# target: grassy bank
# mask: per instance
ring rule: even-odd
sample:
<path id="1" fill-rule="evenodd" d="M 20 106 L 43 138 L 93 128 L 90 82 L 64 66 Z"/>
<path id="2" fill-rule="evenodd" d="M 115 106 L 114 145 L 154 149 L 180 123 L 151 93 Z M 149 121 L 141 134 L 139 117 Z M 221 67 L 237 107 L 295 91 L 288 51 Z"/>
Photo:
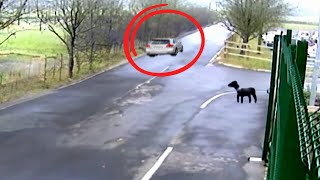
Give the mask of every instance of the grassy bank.
<path id="1" fill-rule="evenodd" d="M 34 95 L 47 90 L 52 89 L 75 82 L 76 81 L 83 79 L 96 73 L 115 66 L 126 61 L 127 61 L 123 53 L 119 52 L 118 54 L 113 54 L 108 58 L 99 60 L 94 62 L 92 70 L 89 70 L 89 64 L 85 63 L 81 65 L 80 72 L 75 65 L 74 72 L 74 77 L 71 81 L 68 77 L 68 69 L 65 65 L 61 68 L 58 66 L 51 67 L 46 69 L 45 74 L 44 72 L 38 75 L 29 77 L 22 77 L 18 74 L 11 76 L 11 82 L 4 84 L 0 85 L 0 99 L 0 104 L 20 98 L 25 96 Z M 138 54 L 143 54 L 142 50 L 137 50 Z M 1 79 L 1 74 L 0 75 L 0 79 Z"/>
<path id="2" fill-rule="evenodd" d="M 284 23 L 283 25 L 282 23 L 282 28 L 294 30 L 308 30 L 312 31 L 313 30 L 317 30 L 318 28 L 318 26 L 316 25 L 310 24 L 306 24 L 290 23 Z"/>
<path id="3" fill-rule="evenodd" d="M 2 72 L 0 66 L 0 103 L 2 103 L 26 96 L 35 94 L 50 89 L 59 87 L 87 77 L 91 75 L 114 66 L 125 61 L 126 61 L 123 51 L 111 52 L 113 54 L 105 54 L 101 53 L 95 60 L 90 71 L 88 61 L 85 57 L 81 57 L 83 63 L 81 65 L 79 71 L 76 62 L 74 68 L 74 77 L 71 81 L 68 77 L 68 59 L 64 45 L 61 42 L 53 33 L 47 30 L 39 31 L 39 26 L 24 24 L 20 26 L 12 26 L 8 29 L 4 30 L 0 32 L 0 41 L 2 41 L 8 37 L 11 33 L 17 31 L 16 35 L 11 37 L 10 39 L 0 46 L 0 63 L 2 63 Z M 48 59 L 47 63 L 44 62 L 44 56 L 58 56 L 55 58 Z M 143 51 L 137 49 L 138 53 L 142 55 Z M 30 69 L 32 69 L 36 72 L 30 74 Z M 23 67 L 21 69 L 17 68 L 18 65 Z M 63 55 L 62 61 L 59 54 Z M 36 56 L 42 56 L 39 58 Z"/>
<path id="4" fill-rule="evenodd" d="M 9 36 L 13 31 L 17 33 L 13 36 L 12 36 L 4 43 L 0 46 L 1 53 L 11 52 L 24 54 L 37 55 L 45 55 L 49 56 L 63 53 L 63 54 L 67 53 L 65 47 L 59 39 L 53 33 L 48 30 L 39 31 L 39 27 L 35 25 L 27 25 L 25 24 L 20 26 L 14 26 L 9 29 L 2 30 L 0 33 L 0 40 L 1 42 Z M 60 33 L 63 34 L 62 30 Z"/>

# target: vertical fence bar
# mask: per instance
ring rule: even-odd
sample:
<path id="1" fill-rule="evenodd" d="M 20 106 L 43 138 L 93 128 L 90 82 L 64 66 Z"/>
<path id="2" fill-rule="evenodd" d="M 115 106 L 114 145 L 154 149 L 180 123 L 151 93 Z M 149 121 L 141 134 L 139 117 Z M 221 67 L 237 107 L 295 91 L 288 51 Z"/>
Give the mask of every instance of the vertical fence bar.
<path id="1" fill-rule="evenodd" d="M 46 68 L 47 70 L 47 56 L 45 56 L 44 70 L 44 78 L 43 83 L 44 89 L 46 87 L 47 73 Z"/>
<path id="2" fill-rule="evenodd" d="M 60 57 L 60 62 L 59 75 L 59 81 L 63 80 L 62 79 L 62 75 L 63 61 L 63 54 L 61 54 Z"/>
<path id="3" fill-rule="evenodd" d="M 3 77 L 4 75 L 3 74 L 5 73 L 1 72 L 0 75 L 0 89 L 2 87 L 3 81 Z"/>
<path id="4" fill-rule="evenodd" d="M 306 68 L 307 60 L 307 56 L 308 42 L 306 41 L 298 41 L 297 45 L 296 58 L 296 62 L 300 75 L 302 83 L 302 87 L 304 87 L 305 80 Z"/>
<path id="5" fill-rule="evenodd" d="M 51 78 L 55 79 L 56 66 L 55 62 L 54 61 L 53 73 L 53 77 Z"/>
<path id="6" fill-rule="evenodd" d="M 267 155 L 270 148 L 269 142 L 270 144 L 271 139 L 270 134 L 271 136 L 271 125 L 273 124 L 274 118 L 273 120 L 274 115 L 275 95 L 275 89 L 276 75 L 278 60 L 278 48 L 279 36 L 275 36 L 274 41 L 273 50 L 272 67 L 270 84 L 269 95 L 268 111 L 267 116 L 266 126 L 264 144 L 262 158 L 265 162 L 266 163 L 268 163 Z"/>
<path id="7" fill-rule="evenodd" d="M 263 154 L 263 160 L 269 164 L 267 178 L 269 180 L 289 180 L 296 179 L 307 180 L 309 173 L 309 165 L 310 159 L 306 158 L 309 154 L 310 151 L 305 151 L 308 146 L 304 142 L 309 139 L 307 134 L 300 131 L 305 128 L 305 123 L 308 118 L 308 115 L 304 113 L 307 112 L 303 97 L 303 89 L 302 85 L 305 74 L 306 64 L 306 55 L 307 51 L 305 42 L 300 42 L 296 45 L 291 45 L 292 30 L 289 30 L 286 36 L 280 36 L 280 46 L 276 52 L 274 48 L 273 59 L 278 59 L 280 64 L 278 66 L 280 70 L 278 75 L 275 67 L 276 63 L 272 62 L 272 70 L 270 86 L 269 104 L 267 118 Z M 317 180 L 320 178 L 318 177 L 309 180 Z M 272 94 L 277 98 L 271 98 Z M 279 56 L 279 50 L 280 54 L 280 59 Z"/>

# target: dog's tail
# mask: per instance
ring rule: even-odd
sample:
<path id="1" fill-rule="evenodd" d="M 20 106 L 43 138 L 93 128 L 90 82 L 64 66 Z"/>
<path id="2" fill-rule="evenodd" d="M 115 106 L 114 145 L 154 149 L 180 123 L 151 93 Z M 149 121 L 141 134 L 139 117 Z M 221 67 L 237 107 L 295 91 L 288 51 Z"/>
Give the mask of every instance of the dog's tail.
<path id="1" fill-rule="evenodd" d="M 257 102 L 257 98 L 255 89 L 253 87 L 252 89 L 252 95 L 255 101 L 255 104 Z"/>

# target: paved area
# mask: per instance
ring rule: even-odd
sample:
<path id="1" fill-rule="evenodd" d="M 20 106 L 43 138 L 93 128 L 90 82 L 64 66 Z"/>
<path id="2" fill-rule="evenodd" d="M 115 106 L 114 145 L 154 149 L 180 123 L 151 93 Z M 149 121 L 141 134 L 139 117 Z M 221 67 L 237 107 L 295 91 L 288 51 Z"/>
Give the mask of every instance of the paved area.
<path id="1" fill-rule="evenodd" d="M 205 51 L 198 62 L 187 71 L 179 75 L 163 78 L 154 78 L 141 74 L 127 64 L 78 84 L 55 91 L 45 96 L 10 107 L 0 111 L 0 169 L 1 179 L 20 180 L 33 180 L 37 179 L 52 180 L 100 180 L 140 180 L 153 166 L 168 147 L 173 147 L 172 151 L 151 179 L 179 180 L 197 179 L 206 180 L 227 179 L 232 180 L 259 179 L 261 169 L 259 165 L 248 165 L 247 156 L 260 156 L 264 130 L 267 101 L 266 89 L 268 88 L 270 74 L 229 68 L 218 65 L 212 66 L 206 66 L 210 60 L 221 47 L 225 38 L 229 33 L 219 26 L 212 26 L 205 30 L 207 39 Z M 188 62 L 197 52 L 199 48 L 198 36 L 196 32 L 182 39 L 186 51 L 176 57 L 166 56 L 161 56 L 153 58 L 143 57 L 135 61 L 142 67 L 151 71 L 169 71 L 180 67 Z M 236 79 L 242 87 L 252 86 L 259 90 L 257 104 L 237 104 L 235 94 L 220 97 L 204 108 L 200 108 L 203 103 L 214 96 L 227 91 L 234 91 L 225 85 Z"/>

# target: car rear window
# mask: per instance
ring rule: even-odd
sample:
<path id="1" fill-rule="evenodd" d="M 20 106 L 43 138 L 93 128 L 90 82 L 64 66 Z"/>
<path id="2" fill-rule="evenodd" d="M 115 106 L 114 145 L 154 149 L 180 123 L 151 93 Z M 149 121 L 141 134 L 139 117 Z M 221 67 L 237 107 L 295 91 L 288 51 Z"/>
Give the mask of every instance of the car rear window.
<path id="1" fill-rule="evenodd" d="M 164 40 L 166 39 L 162 40 L 153 40 L 152 39 L 151 44 L 169 44 L 170 42 L 170 40 Z"/>

